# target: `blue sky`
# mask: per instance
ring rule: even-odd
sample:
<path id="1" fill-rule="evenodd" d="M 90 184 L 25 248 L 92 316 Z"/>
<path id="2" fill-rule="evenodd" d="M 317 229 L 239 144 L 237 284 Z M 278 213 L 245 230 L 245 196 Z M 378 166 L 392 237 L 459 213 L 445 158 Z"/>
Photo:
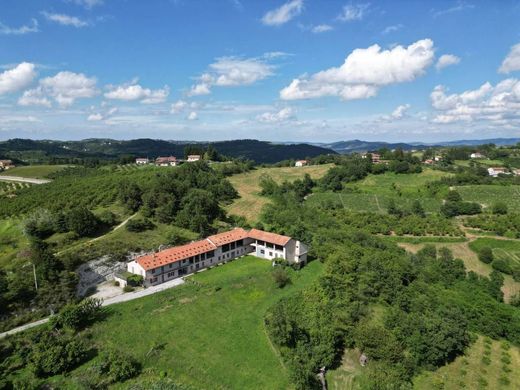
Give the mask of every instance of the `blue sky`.
<path id="1" fill-rule="evenodd" d="M 325 142 L 351 139 L 428 142 L 472 138 L 520 137 L 520 1 L 450 1 L 420 2 L 412 1 L 234 0 L 2 0 L 0 19 L 0 138 L 77 139 L 96 137 L 127 139 L 142 137 L 182 140 L 215 140 L 249 138 L 276 141 L 302 141 Z"/>

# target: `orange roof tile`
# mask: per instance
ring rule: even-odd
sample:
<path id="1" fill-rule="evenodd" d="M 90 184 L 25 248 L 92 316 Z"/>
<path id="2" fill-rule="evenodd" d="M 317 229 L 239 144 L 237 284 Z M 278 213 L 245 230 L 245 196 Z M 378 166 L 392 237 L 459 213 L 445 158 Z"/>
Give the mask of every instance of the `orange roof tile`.
<path id="1" fill-rule="evenodd" d="M 157 253 L 153 253 L 142 256 L 136 259 L 136 261 L 143 269 L 148 270 L 172 263 L 216 249 L 216 246 L 206 239 L 197 241 L 184 245 L 170 248 Z"/>
<path id="2" fill-rule="evenodd" d="M 244 229 L 240 228 L 236 228 L 232 230 L 225 232 L 210 236 L 207 239 L 217 246 L 221 246 L 232 242 L 247 238 L 248 234 Z"/>
<path id="3" fill-rule="evenodd" d="M 249 233 L 249 237 L 258 240 L 264 241 L 278 245 L 282 245 L 283 246 L 287 244 L 291 239 L 291 237 L 263 231 L 256 229 L 252 229 Z"/>

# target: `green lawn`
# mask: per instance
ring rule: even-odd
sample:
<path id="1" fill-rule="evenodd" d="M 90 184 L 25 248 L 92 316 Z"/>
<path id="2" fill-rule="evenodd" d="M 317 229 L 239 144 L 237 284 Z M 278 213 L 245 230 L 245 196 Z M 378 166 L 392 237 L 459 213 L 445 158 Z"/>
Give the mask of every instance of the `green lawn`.
<path id="1" fill-rule="evenodd" d="M 1 172 L 0 175 L 9 176 L 17 176 L 29 178 L 37 178 L 41 179 L 43 178 L 47 178 L 49 174 L 59 171 L 67 167 L 67 165 L 31 165 L 29 166 L 21 166 L 10 169 L 6 171 Z"/>
<path id="2" fill-rule="evenodd" d="M 479 337 L 477 341 L 470 347 L 464 356 L 459 357 L 453 362 L 433 372 L 425 372 L 416 378 L 413 388 L 421 390 L 442 389 L 448 390 L 463 389 L 518 389 L 520 382 L 520 371 L 516 368 L 520 367 L 520 350 L 516 347 L 510 347 L 506 344 L 496 341 L 487 340 L 483 337 Z M 507 355 L 511 361 L 507 364 Z"/>
<path id="3" fill-rule="evenodd" d="M 466 186 L 460 186 L 456 187 L 457 191 L 461 194 L 462 198 L 467 201 L 477 202 L 481 204 L 485 207 L 491 207 L 495 202 L 500 201 L 506 203 L 510 212 L 520 212 L 520 185 L 468 185 Z"/>
<path id="4" fill-rule="evenodd" d="M 136 381 L 152 378 L 158 378 L 161 372 L 180 383 L 192 386 L 197 389 L 286 389 L 291 388 L 286 371 L 276 351 L 271 344 L 264 329 L 263 316 L 267 309 L 282 297 L 304 288 L 310 284 L 319 276 L 322 266 L 320 262 L 313 262 L 298 272 L 290 270 L 292 283 L 283 289 L 276 288 L 270 274 L 272 268 L 270 262 L 249 256 L 192 276 L 195 282 L 133 301 L 109 307 L 108 319 L 93 326 L 88 332 L 98 349 L 114 348 L 130 353 L 143 364 L 143 372 L 139 378 L 115 387 L 126 388 Z M 66 379 L 62 377 L 53 378 L 52 383 L 72 389 L 81 376 L 88 375 L 88 367 L 95 363 L 95 359 L 71 373 Z M 147 356 L 153 346 L 160 346 L 157 352 Z"/>
<path id="5" fill-rule="evenodd" d="M 416 174 L 397 174 L 390 172 L 379 175 L 370 175 L 366 178 L 358 182 L 347 184 L 345 191 L 338 193 L 328 192 L 316 193 L 308 198 L 309 203 L 313 204 L 328 203 L 335 203 L 347 209 L 355 211 L 367 211 L 385 213 L 390 199 L 394 199 L 398 206 L 408 209 L 410 208 L 414 200 L 419 199 L 427 212 L 434 212 L 439 211 L 442 200 L 431 195 L 427 189 L 426 184 L 449 175 L 448 173 L 429 169 L 425 169 L 423 172 Z"/>

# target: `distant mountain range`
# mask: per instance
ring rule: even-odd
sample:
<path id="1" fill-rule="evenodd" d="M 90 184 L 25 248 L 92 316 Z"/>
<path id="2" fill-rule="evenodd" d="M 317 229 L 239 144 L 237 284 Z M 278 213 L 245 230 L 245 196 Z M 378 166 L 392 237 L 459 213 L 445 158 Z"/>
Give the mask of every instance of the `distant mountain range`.
<path id="1" fill-rule="evenodd" d="M 382 148 L 410 150 L 427 147 L 442 146 L 475 146 L 492 143 L 498 145 L 511 145 L 520 142 L 520 138 L 497 138 L 493 139 L 462 140 L 432 143 L 423 143 L 419 142 L 403 143 L 374 142 L 358 140 L 342 141 L 330 143 L 310 143 L 313 145 L 333 150 L 338 153 L 345 154 L 356 152 L 363 152 L 377 150 Z"/>
<path id="2" fill-rule="evenodd" d="M 206 147 L 210 144 L 221 154 L 229 157 L 250 159 L 258 163 L 272 163 L 289 159 L 301 159 L 324 154 L 337 153 L 330 149 L 315 145 L 305 144 L 280 144 L 248 139 L 216 142 L 197 142 L 171 141 L 148 139 L 122 140 L 102 139 L 87 139 L 78 141 L 33 140 L 27 139 L 13 139 L 0 142 L 0 158 L 8 158 L 17 159 L 29 162 L 41 162 L 53 158 L 87 158 L 114 159 L 124 155 L 154 158 L 161 156 L 169 156 L 184 157 L 184 150 L 187 145 L 194 145 Z"/>

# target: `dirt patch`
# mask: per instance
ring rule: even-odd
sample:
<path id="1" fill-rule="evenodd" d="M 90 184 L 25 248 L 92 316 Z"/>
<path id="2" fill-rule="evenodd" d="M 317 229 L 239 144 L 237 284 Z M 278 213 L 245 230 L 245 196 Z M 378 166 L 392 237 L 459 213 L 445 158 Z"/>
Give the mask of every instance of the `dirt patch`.
<path id="1" fill-rule="evenodd" d="M 187 304 L 192 302 L 193 300 L 194 302 L 195 297 L 184 297 L 179 300 L 179 303 L 183 304 Z"/>

